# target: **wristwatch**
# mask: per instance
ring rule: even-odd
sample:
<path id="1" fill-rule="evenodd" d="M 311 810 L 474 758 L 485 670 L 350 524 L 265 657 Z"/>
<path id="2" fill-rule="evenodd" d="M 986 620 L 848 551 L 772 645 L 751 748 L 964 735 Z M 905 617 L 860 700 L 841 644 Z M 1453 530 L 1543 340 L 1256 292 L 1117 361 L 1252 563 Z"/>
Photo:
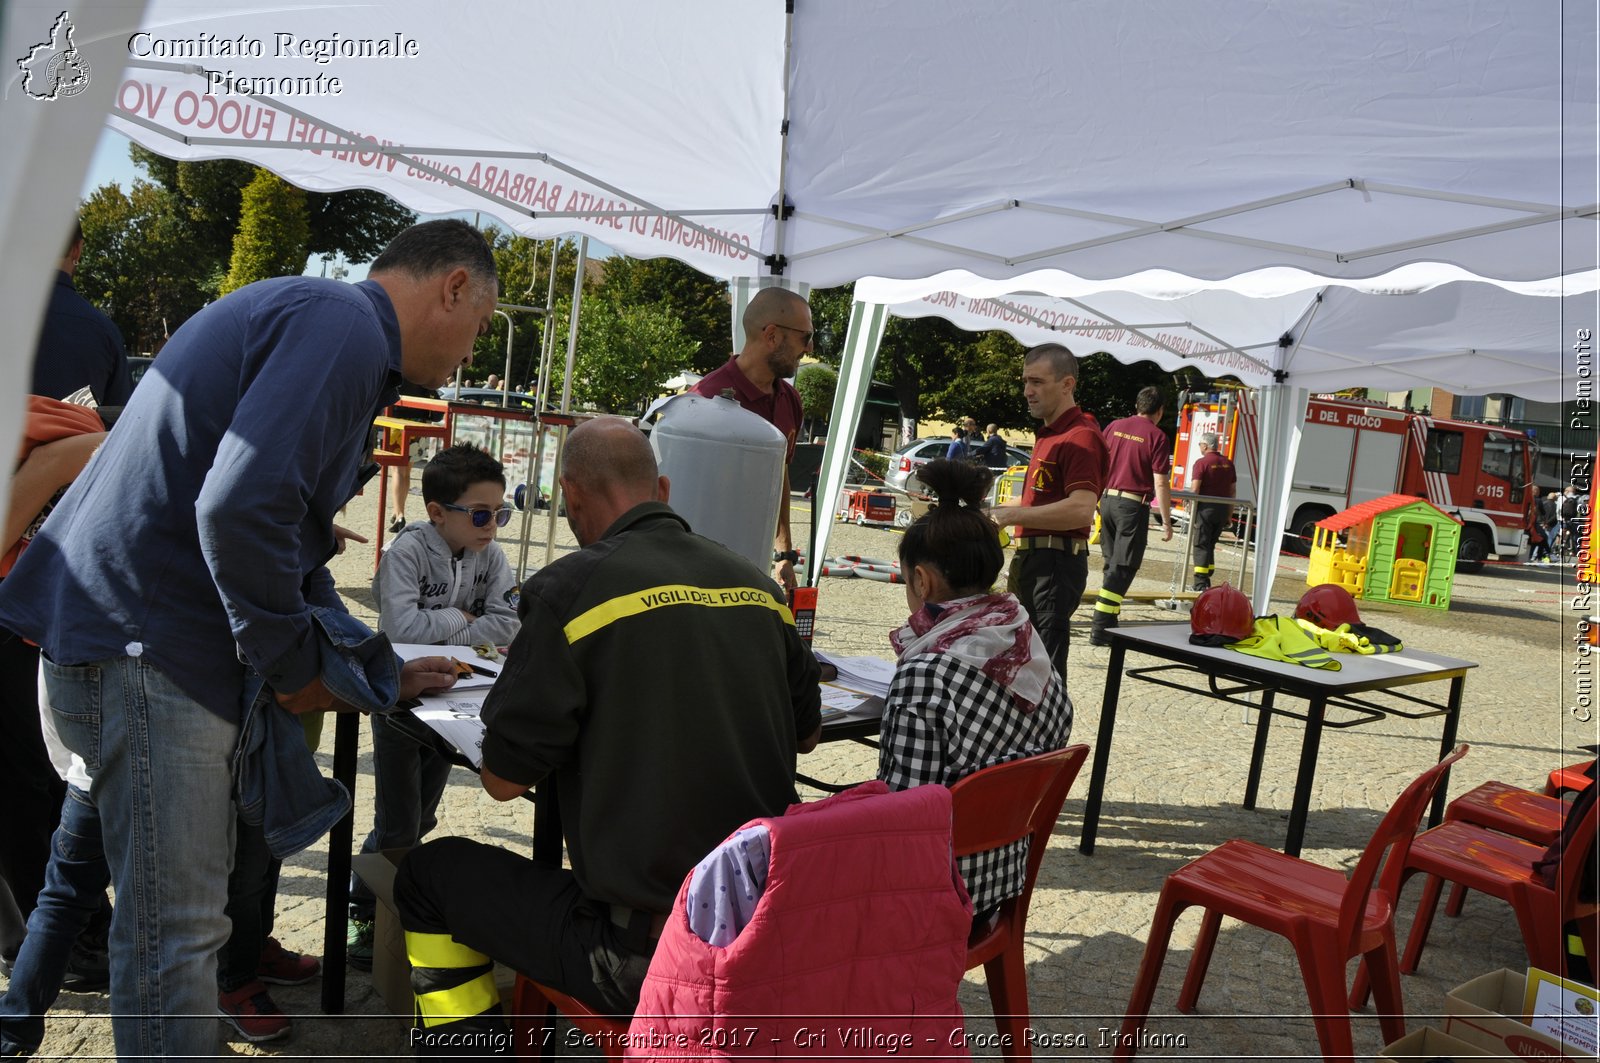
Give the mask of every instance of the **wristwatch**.
<path id="1" fill-rule="evenodd" d="M 792 563 L 797 563 L 800 557 L 799 552 L 793 549 L 783 551 L 774 551 L 773 558 L 774 563 L 786 561 Z"/>

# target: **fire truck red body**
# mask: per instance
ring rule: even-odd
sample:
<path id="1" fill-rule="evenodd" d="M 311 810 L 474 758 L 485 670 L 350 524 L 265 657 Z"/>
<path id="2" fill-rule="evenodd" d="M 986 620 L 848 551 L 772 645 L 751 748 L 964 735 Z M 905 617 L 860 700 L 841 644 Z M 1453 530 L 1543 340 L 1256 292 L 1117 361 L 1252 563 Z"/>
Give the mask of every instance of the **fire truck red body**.
<path id="1" fill-rule="evenodd" d="M 1535 493 L 1531 490 L 1536 452 L 1533 442 L 1517 432 L 1476 423 L 1450 420 L 1349 400 L 1315 397 L 1309 403 L 1292 483 L 1267 486 L 1289 492 L 1286 542 L 1303 553 L 1315 522 L 1357 503 L 1400 492 L 1424 498 L 1463 522 L 1458 568 L 1473 572 L 1488 558 L 1514 559 L 1523 551 Z M 1200 455 L 1197 438 L 1204 431 L 1217 431 L 1222 449 L 1236 464 L 1239 498 L 1256 499 L 1257 433 L 1254 406 L 1245 393 L 1230 393 L 1220 397 L 1185 396 L 1180 412 L 1172 475 L 1174 490 L 1187 489 L 1188 471 Z"/>

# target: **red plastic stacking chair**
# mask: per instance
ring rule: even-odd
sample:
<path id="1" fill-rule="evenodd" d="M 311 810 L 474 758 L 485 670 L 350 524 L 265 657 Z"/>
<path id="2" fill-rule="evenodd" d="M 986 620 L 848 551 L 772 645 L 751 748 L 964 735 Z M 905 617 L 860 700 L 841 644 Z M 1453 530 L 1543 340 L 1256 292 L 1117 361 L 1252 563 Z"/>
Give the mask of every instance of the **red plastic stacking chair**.
<path id="1" fill-rule="evenodd" d="M 1464 822 L 1545 846 L 1553 842 L 1560 834 L 1568 804 L 1560 799 L 1496 781 L 1489 781 L 1460 796 L 1447 806 L 1443 820 Z M 1446 914 L 1452 917 L 1460 915 L 1466 889 L 1461 883 L 1455 883 L 1446 905 Z"/>
<path id="2" fill-rule="evenodd" d="M 1078 744 L 1056 751 L 1014 760 L 979 770 L 957 781 L 951 788 L 954 850 L 957 857 L 987 851 L 1026 837 L 1031 838 L 1022 893 L 1003 902 L 995 918 L 985 927 L 977 928 L 968 944 L 967 969 L 984 966 L 997 1030 L 1006 1037 L 1005 1059 L 1031 1059 L 1031 1049 L 1025 1035 L 1030 1017 L 1023 946 L 1026 918 L 1036 876 L 1065 798 L 1089 753 L 1088 745 Z"/>
<path id="3" fill-rule="evenodd" d="M 1546 796 L 1560 797 L 1566 794 L 1577 794 L 1587 789 L 1594 782 L 1589 774 L 1595 762 L 1591 760 L 1569 765 L 1552 770 L 1549 774 L 1545 792 Z"/>
<path id="4" fill-rule="evenodd" d="M 548 1012 L 551 1007 L 567 1017 L 577 1029 L 596 1038 L 607 1060 L 622 1060 L 631 1016 L 616 1017 L 600 1014 L 573 998 L 518 974 L 513 991 L 513 1014 L 511 1020 L 516 1055 L 520 1058 L 536 1058 L 556 1055 L 553 1039 L 550 1034 Z"/>
<path id="5" fill-rule="evenodd" d="M 1363 970 L 1370 970 L 1380 1005 L 1380 1023 L 1386 1043 L 1404 1036 L 1404 1014 L 1396 960 L 1393 919 L 1400 871 L 1420 818 L 1445 771 L 1469 749 L 1465 744 L 1406 787 L 1377 828 L 1348 881 L 1342 873 L 1241 839 L 1227 842 L 1172 873 L 1163 885 L 1114 1058 L 1128 1059 L 1146 1022 L 1176 918 L 1189 906 L 1205 907 L 1201 930 L 1177 1004 L 1182 1012 L 1194 1010 L 1224 915 L 1287 937 L 1294 947 L 1307 990 L 1322 1053 L 1328 1059 L 1350 1058 L 1353 1044 L 1344 980 L 1347 960 L 1361 956 Z"/>
<path id="6" fill-rule="evenodd" d="M 1580 899 L 1580 884 L 1585 865 L 1593 858 L 1600 802 L 1590 807 L 1567 845 L 1555 890 L 1548 887 L 1532 865 L 1544 855 L 1546 846 L 1458 822 L 1447 822 L 1418 836 L 1406 858 L 1402 881 L 1418 871 L 1428 875 L 1401 965 L 1403 971 L 1414 973 L 1428 934 L 1444 879 L 1507 901 L 1514 909 L 1531 965 L 1553 972 L 1566 971 L 1565 924 L 1577 921 L 1587 955 L 1597 957 L 1595 924 L 1600 906 Z"/>

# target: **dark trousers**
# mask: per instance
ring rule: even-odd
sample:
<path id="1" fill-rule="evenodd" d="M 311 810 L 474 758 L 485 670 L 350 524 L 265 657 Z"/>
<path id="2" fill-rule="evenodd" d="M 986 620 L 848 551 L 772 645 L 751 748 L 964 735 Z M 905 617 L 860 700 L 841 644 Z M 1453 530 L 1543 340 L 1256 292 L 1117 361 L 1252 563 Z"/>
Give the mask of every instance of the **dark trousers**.
<path id="1" fill-rule="evenodd" d="M 1037 631 L 1057 672 L 1065 679 L 1070 637 L 1070 620 L 1082 597 L 1087 581 L 1087 555 L 1059 549 L 1030 549 L 1018 551 L 1012 559 L 1008 572 L 1007 590 L 1017 596 Z"/>
<path id="2" fill-rule="evenodd" d="M 1102 496 L 1099 505 L 1101 518 L 1100 545 L 1103 561 L 1102 589 L 1116 595 L 1116 603 L 1119 611 L 1121 598 L 1131 585 L 1143 558 L 1147 544 L 1151 510 L 1146 502 L 1108 494 Z"/>
<path id="3" fill-rule="evenodd" d="M 370 716 L 373 737 L 375 800 L 374 826 L 361 846 L 362 854 L 416 846 L 437 824 L 437 812 L 452 765 L 442 755 L 418 742 L 379 714 Z M 374 919 L 376 900 L 369 886 L 352 872 L 350 895 L 350 918 L 368 921 Z"/>
<path id="4" fill-rule="evenodd" d="M 219 992 L 232 992 L 257 978 L 263 948 L 273 929 L 281 862 L 271 856 L 262 827 L 237 819 L 235 856 L 228 882 L 228 895 L 225 911 L 232 927 L 229 939 L 218 954 L 217 983 Z"/>
<path id="5" fill-rule="evenodd" d="M 530 859 L 504 849 L 458 837 L 428 841 L 408 854 L 397 870 L 395 900 L 402 928 L 411 933 L 447 934 L 461 944 L 489 956 L 540 983 L 559 990 L 606 1014 L 629 1015 L 635 1009 L 654 943 L 612 923 L 608 906 L 583 895 L 572 872 L 540 866 Z"/>
<path id="6" fill-rule="evenodd" d="M 97 921 L 108 924 L 106 894 L 111 878 L 104 851 L 99 816 L 87 792 L 73 788 L 68 792 L 54 837 L 44 886 L 28 925 L 28 933 L 14 967 L 6 994 L 0 998 L 0 1043 L 34 1049 L 44 1040 L 44 1015 L 58 997 L 77 938 Z"/>
<path id="7" fill-rule="evenodd" d="M 4 810 L 4 827 L 0 829 L 0 877 L 4 877 L 24 921 L 32 912 L 43 884 L 53 833 L 59 823 L 66 786 L 52 766 L 43 742 L 39 716 L 38 693 L 39 650 L 14 634 L 0 630 L 0 809 Z"/>
<path id="8" fill-rule="evenodd" d="M 1195 573 L 1209 577 L 1215 569 L 1215 545 L 1228 521 L 1230 505 L 1218 503 L 1202 503 L 1197 505 L 1194 516 L 1193 544 Z"/>

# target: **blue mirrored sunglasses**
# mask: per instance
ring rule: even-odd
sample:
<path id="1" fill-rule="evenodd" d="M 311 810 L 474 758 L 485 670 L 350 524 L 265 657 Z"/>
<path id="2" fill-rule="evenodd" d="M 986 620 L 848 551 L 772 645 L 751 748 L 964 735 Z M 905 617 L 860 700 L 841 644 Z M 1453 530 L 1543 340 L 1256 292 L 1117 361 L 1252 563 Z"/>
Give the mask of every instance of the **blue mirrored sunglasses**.
<path id="1" fill-rule="evenodd" d="M 503 506 L 495 511 L 485 508 L 471 508 L 449 503 L 439 503 L 447 510 L 470 514 L 471 522 L 474 527 L 481 528 L 487 527 L 491 520 L 499 527 L 505 527 L 510 521 L 513 511 L 509 506 Z"/>

